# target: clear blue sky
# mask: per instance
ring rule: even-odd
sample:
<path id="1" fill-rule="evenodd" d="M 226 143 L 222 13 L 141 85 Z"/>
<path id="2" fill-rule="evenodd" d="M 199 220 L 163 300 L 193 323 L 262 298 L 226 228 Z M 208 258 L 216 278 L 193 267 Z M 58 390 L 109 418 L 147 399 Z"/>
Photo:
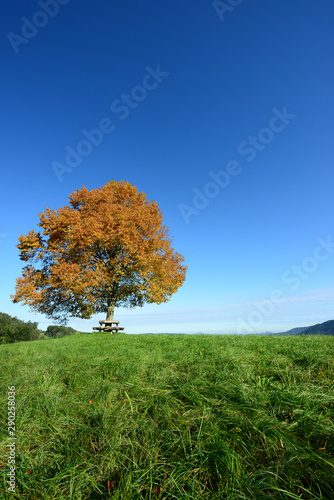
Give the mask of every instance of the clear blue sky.
<path id="1" fill-rule="evenodd" d="M 0 310 L 24 320 L 38 321 L 42 330 L 53 321 L 28 309 L 9 300 L 22 267 L 16 246 L 19 235 L 38 228 L 38 214 L 48 207 L 55 209 L 68 204 L 68 194 L 84 185 L 91 190 L 112 179 L 129 181 L 160 205 L 176 250 L 183 254 L 188 268 L 186 282 L 168 303 L 133 309 L 117 309 L 115 316 L 128 332 L 231 333 L 279 331 L 326 321 L 334 317 L 333 141 L 334 89 L 333 53 L 334 43 L 334 3 L 330 0 L 272 0 L 215 2 L 126 0 L 120 2 L 83 0 L 47 0 L 24 2 L 13 0 L 0 6 L 1 47 L 3 74 L 0 81 L 1 101 L 2 178 L 0 235 L 1 273 Z M 87 321 L 71 319 L 69 325 L 88 332 L 104 315 L 98 315 Z"/>

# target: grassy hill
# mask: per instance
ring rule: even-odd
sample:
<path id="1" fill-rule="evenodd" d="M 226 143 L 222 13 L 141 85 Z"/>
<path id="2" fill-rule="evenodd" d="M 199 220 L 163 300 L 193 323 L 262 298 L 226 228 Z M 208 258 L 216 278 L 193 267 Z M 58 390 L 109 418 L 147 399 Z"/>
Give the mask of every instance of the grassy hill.
<path id="1" fill-rule="evenodd" d="M 329 499 L 334 497 L 334 338 L 325 336 L 290 337 L 159 335 L 103 335 L 95 333 L 88 335 L 67 336 L 47 342 L 40 340 L 0 346 L 1 398 L 6 402 L 8 387 L 15 386 L 16 400 L 16 494 L 7 492 L 8 455 L 7 406 L 1 404 L 0 467 L 0 499 L 17 498 L 28 500 L 159 499 Z"/>

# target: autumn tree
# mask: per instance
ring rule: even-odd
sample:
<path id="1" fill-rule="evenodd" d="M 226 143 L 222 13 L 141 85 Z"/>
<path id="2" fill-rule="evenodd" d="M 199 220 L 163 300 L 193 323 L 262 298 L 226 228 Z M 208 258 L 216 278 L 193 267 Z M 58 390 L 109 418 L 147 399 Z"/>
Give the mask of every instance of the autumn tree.
<path id="1" fill-rule="evenodd" d="M 47 207 L 43 213 L 39 213 L 41 232 L 29 231 L 28 235 L 19 237 L 20 259 L 30 263 L 23 268 L 22 276 L 16 279 L 16 294 L 10 296 L 14 303 L 21 302 L 61 324 L 66 324 L 69 316 L 88 319 L 94 314 L 104 312 L 107 320 L 112 320 L 115 307 L 123 306 L 131 308 L 149 303 L 166 303 L 184 282 L 187 266 L 181 265 L 185 258 L 171 247 L 171 239 L 168 234 L 169 228 L 162 224 L 163 218 L 162 213 L 156 202 L 147 200 L 145 193 L 139 193 L 136 187 L 127 182 L 110 181 L 102 187 L 89 191 L 85 186 L 69 195 L 70 205 L 54 210 Z"/>

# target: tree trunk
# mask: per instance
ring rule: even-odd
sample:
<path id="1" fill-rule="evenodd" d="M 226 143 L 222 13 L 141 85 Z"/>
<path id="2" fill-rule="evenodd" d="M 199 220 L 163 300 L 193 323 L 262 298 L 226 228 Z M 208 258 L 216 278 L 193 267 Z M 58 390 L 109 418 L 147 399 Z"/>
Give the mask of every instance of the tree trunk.
<path id="1" fill-rule="evenodd" d="M 107 312 L 106 321 L 113 321 L 114 317 L 115 301 L 112 299 L 111 298 L 108 302 L 108 307 Z"/>

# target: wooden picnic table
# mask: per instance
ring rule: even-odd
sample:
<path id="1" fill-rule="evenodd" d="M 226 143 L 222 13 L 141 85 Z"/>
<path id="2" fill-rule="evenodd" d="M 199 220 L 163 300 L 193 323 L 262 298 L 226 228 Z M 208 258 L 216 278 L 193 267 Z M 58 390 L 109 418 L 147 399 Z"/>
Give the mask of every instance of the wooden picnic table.
<path id="1" fill-rule="evenodd" d="M 119 324 L 119 321 L 113 320 L 111 321 L 99 321 L 100 324 L 104 324 L 108 325 Z"/>
<path id="2" fill-rule="evenodd" d="M 99 321 L 100 326 L 98 327 L 93 327 L 93 331 L 94 330 L 109 332 L 117 332 L 120 330 L 124 330 L 124 327 L 118 327 L 119 321 L 111 320 L 113 321 Z M 104 325 L 106 326 L 101 326 Z"/>

